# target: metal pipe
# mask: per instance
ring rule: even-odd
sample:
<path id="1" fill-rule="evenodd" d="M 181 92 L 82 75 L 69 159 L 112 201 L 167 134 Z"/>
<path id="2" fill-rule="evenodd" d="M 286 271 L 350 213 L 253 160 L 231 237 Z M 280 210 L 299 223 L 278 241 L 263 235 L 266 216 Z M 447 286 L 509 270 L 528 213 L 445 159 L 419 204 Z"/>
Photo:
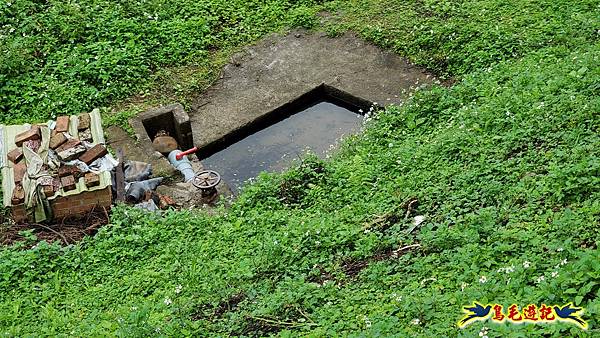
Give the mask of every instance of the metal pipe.
<path id="1" fill-rule="evenodd" d="M 181 150 L 174 150 L 169 153 L 168 158 L 169 162 L 178 170 L 183 174 L 185 182 L 189 182 L 193 180 L 195 176 L 195 173 L 189 160 Z M 178 159 L 178 154 L 182 154 Z"/>

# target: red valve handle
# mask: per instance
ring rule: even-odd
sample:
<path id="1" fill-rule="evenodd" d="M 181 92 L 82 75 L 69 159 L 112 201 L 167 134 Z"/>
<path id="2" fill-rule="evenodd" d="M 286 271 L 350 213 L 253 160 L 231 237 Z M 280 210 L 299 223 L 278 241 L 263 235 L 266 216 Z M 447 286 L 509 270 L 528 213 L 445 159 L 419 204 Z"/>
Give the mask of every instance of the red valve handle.
<path id="1" fill-rule="evenodd" d="M 188 155 L 196 152 L 199 149 L 196 147 L 194 147 L 190 149 L 179 153 L 175 155 L 176 160 L 180 161 L 185 155 Z"/>

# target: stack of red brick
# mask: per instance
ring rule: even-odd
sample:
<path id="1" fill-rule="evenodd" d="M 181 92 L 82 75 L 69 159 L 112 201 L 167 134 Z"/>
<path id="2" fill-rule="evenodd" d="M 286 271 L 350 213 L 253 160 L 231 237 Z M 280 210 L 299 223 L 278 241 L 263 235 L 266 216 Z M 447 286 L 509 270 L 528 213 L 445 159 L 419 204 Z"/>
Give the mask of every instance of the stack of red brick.
<path id="1" fill-rule="evenodd" d="M 49 198 L 54 196 L 61 189 L 66 192 L 76 189 L 76 184 L 82 177 L 86 188 L 92 188 L 100 185 L 100 178 L 99 174 L 91 172 L 84 173 L 76 166 L 64 164 L 66 162 L 78 159 L 88 165 L 107 154 L 106 148 L 100 143 L 87 148 L 85 144 L 91 144 L 93 140 L 89 114 L 83 114 L 77 117 L 77 135 L 72 135 L 69 131 L 70 117 L 62 116 L 57 119 L 55 127 L 50 133 L 49 147 L 60 161 L 59 169 L 51 172 L 47 165 L 43 166 L 42 171 L 46 171 L 51 178 L 43 180 L 41 184 L 44 195 Z M 23 147 L 27 147 L 37 153 L 42 142 L 41 127 L 34 124 L 30 129 L 15 136 L 14 143 L 18 147 L 7 153 L 7 159 L 13 163 L 14 185 L 11 201 L 14 221 L 19 222 L 28 221 L 24 206 L 25 194 L 22 183 L 24 176 L 28 173 L 23 153 Z M 85 190 L 79 194 L 64 196 L 59 196 L 50 200 L 55 218 L 84 214 L 96 207 L 110 207 L 112 200 L 111 188 L 109 186 L 103 189 L 93 190 Z"/>

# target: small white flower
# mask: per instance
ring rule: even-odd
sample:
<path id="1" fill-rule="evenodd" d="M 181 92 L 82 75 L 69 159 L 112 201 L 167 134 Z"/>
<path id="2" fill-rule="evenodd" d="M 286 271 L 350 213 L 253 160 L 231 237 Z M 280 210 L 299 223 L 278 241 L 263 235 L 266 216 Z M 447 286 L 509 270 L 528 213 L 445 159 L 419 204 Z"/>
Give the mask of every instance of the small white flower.
<path id="1" fill-rule="evenodd" d="M 178 285 L 175 289 L 175 293 L 177 294 L 181 293 L 182 289 L 182 285 Z"/>
<path id="2" fill-rule="evenodd" d="M 469 284 L 465 282 L 464 281 L 461 285 L 461 291 L 465 291 L 464 290 Z"/>
<path id="3" fill-rule="evenodd" d="M 137 311 L 139 309 L 135 306 L 134 306 L 130 309 L 133 311 Z"/>
<path id="4" fill-rule="evenodd" d="M 480 276 L 479 280 L 480 284 L 481 282 L 482 284 L 487 282 L 487 277 L 485 276 Z"/>
<path id="5" fill-rule="evenodd" d="M 553 271 L 551 274 L 552 278 L 556 278 L 559 274 L 558 271 Z"/>
<path id="6" fill-rule="evenodd" d="M 555 251 L 560 252 L 561 252 L 565 249 L 561 247 L 560 247 Z"/>
<path id="7" fill-rule="evenodd" d="M 567 264 L 567 259 L 563 259 L 562 261 L 561 259 L 560 265 L 563 265 Z"/>
<path id="8" fill-rule="evenodd" d="M 413 325 L 419 325 L 420 323 L 420 319 L 416 318 L 412 320 L 411 323 Z"/>
<path id="9" fill-rule="evenodd" d="M 530 267 L 531 263 L 532 262 L 526 261 L 524 262 L 523 263 L 523 268 L 528 269 Z"/>
<path id="10" fill-rule="evenodd" d="M 545 278 L 542 274 L 542 276 L 537 277 L 535 280 L 536 283 L 539 283 L 545 280 Z"/>
<path id="11" fill-rule="evenodd" d="M 403 298 L 401 295 L 397 297 L 396 296 L 396 301 L 399 302 L 401 302 Z"/>
<path id="12" fill-rule="evenodd" d="M 390 148 L 394 147 L 393 146 L 393 143 L 389 143 L 388 146 Z"/>
<path id="13" fill-rule="evenodd" d="M 166 304 L 167 306 L 172 304 L 172 300 L 169 298 L 165 298 L 164 302 L 165 306 Z"/>

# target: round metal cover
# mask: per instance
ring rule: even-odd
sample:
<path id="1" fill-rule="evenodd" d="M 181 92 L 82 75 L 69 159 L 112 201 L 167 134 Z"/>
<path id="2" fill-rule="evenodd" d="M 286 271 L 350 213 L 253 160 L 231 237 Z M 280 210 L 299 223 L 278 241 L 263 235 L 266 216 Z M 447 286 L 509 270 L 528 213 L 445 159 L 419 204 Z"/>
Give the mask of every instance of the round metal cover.
<path id="1" fill-rule="evenodd" d="M 192 181 L 192 183 L 196 188 L 203 189 L 210 189 L 216 187 L 220 182 L 221 178 L 219 174 L 215 171 L 211 170 L 205 170 L 196 174 L 196 175 Z"/>

